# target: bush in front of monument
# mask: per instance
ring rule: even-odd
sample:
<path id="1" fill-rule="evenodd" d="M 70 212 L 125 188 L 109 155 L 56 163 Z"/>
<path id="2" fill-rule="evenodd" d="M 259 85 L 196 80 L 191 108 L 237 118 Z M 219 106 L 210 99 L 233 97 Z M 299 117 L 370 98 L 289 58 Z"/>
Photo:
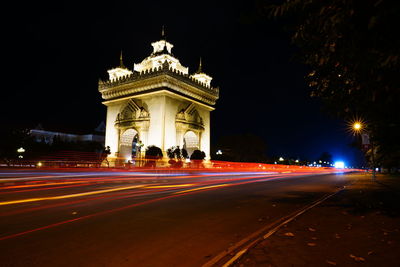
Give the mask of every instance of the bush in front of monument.
<path id="1" fill-rule="evenodd" d="M 202 163 L 206 156 L 205 152 L 198 150 L 194 150 L 190 157 L 191 162 L 193 163 L 192 165 L 197 168 L 204 167 Z"/>
<path id="2" fill-rule="evenodd" d="M 163 156 L 162 150 L 158 147 L 153 145 L 151 145 L 147 147 L 145 151 L 145 156 L 146 162 L 145 167 L 156 167 L 156 161 L 162 158 Z"/>
<path id="3" fill-rule="evenodd" d="M 198 150 L 194 150 L 190 157 L 191 160 L 204 160 L 205 156 L 206 158 L 205 152 Z"/>
<path id="4" fill-rule="evenodd" d="M 179 146 L 172 146 L 171 148 L 167 149 L 166 153 L 170 160 L 168 162 L 172 168 L 181 168 L 183 165 L 183 159 L 184 161 L 187 157 L 188 159 L 188 154 L 185 148 L 180 149 Z"/>

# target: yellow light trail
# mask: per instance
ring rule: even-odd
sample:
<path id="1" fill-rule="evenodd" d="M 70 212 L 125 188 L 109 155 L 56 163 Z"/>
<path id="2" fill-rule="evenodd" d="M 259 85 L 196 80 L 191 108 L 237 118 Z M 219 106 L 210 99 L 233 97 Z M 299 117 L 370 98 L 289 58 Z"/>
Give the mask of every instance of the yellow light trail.
<path id="1" fill-rule="evenodd" d="M 73 182 L 66 182 L 48 183 L 36 184 L 22 185 L 8 186 L 4 187 L 0 187 L 0 189 L 10 189 L 19 188 L 40 187 L 47 186 L 58 185 L 73 184 L 86 183 L 89 181 L 75 181 Z"/>
<path id="2" fill-rule="evenodd" d="M 37 198 L 33 198 L 17 200 L 10 201 L 0 202 L 0 206 L 7 205 L 17 204 L 21 203 L 38 202 L 36 201 L 53 200 L 64 199 L 78 197 L 92 195 L 106 193 L 124 190 L 127 190 L 137 188 L 145 187 L 145 185 L 137 185 L 133 186 L 121 187 L 116 188 L 100 190 L 96 191 L 92 191 L 74 194 L 65 195 L 48 197 Z"/>
<path id="3" fill-rule="evenodd" d="M 175 185 L 168 185 L 152 186 L 146 186 L 145 188 L 155 189 L 156 188 L 166 188 L 181 187 L 186 187 L 193 186 L 193 184 L 179 184 Z"/>
<path id="4" fill-rule="evenodd" d="M 191 189 L 186 190 L 182 191 L 176 192 L 173 194 L 178 194 L 190 192 L 195 191 L 207 189 L 211 188 L 222 187 L 229 185 L 227 184 L 222 184 L 218 185 L 208 186 L 202 187 Z"/>

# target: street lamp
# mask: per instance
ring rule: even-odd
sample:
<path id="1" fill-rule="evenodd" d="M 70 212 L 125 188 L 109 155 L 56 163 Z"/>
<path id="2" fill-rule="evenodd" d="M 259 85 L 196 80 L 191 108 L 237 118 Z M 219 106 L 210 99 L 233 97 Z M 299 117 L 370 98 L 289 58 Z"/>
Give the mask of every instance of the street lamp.
<path id="1" fill-rule="evenodd" d="M 362 134 L 362 139 L 363 145 L 367 145 L 370 144 L 371 146 L 371 155 L 372 171 L 372 175 L 373 181 L 376 177 L 375 160 L 375 153 L 373 143 L 371 136 L 371 134 L 367 129 L 367 128 L 363 122 L 361 121 L 354 121 L 351 126 L 352 130 L 354 134 Z"/>
<path id="2" fill-rule="evenodd" d="M 353 130 L 357 132 L 361 131 L 363 127 L 362 123 L 360 122 L 354 122 L 353 125 Z"/>
<path id="3" fill-rule="evenodd" d="M 19 154 L 18 158 L 21 158 L 22 160 L 23 156 L 22 153 L 26 152 L 24 151 L 26 150 L 22 147 L 21 146 L 18 150 L 17 148 L 17 151 Z"/>

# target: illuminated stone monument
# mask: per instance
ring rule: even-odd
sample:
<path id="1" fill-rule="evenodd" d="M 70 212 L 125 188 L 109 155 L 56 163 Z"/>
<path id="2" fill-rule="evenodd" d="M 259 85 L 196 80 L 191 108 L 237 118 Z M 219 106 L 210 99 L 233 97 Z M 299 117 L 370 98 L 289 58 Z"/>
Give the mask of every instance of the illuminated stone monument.
<path id="1" fill-rule="evenodd" d="M 142 156 L 147 146 L 154 145 L 161 148 L 165 156 L 165 151 L 172 146 L 179 146 L 186 149 L 190 155 L 196 148 L 206 152 L 206 159 L 210 159 L 210 111 L 214 110 L 214 106 L 219 96 L 219 89 L 210 86 L 212 78 L 202 71 L 201 62 L 197 72 L 190 75 L 187 67 L 182 66 L 178 59 L 173 56 L 172 51 L 173 45 L 167 41 L 163 33 L 162 40 L 152 43 L 153 52 L 140 63 L 134 65 L 134 69 L 130 70 L 124 66 L 121 53 L 120 66 L 108 71 L 109 81 L 99 81 L 99 90 L 104 100 L 103 104 L 107 106 L 105 146 L 109 146 L 111 151 L 109 159 L 119 159 L 126 162 L 136 156 Z M 144 146 L 139 153 L 135 149 L 140 140 Z"/>

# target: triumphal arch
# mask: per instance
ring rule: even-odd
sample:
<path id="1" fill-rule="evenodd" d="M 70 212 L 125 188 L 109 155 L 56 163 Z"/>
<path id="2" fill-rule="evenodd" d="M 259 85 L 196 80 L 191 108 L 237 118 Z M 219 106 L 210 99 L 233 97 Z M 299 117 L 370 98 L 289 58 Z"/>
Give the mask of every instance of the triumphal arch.
<path id="1" fill-rule="evenodd" d="M 211 77 L 202 71 L 201 61 L 198 69 L 195 73 L 189 74 L 189 68 L 182 66 L 180 62 L 172 53 L 173 45 L 167 41 L 163 33 L 161 40 L 152 43 L 153 52 L 141 62 L 134 65 L 133 70 L 124 66 L 121 54 L 119 67 L 108 70 L 109 79 L 105 81 L 99 80 L 99 90 L 104 100 L 103 104 L 107 106 L 105 146 L 109 146 L 111 153 L 108 158 L 112 160 L 129 161 L 134 157 L 143 156 L 143 152 L 147 146 L 154 145 L 161 148 L 164 153 L 169 147 L 178 146 L 186 149 L 189 154 L 196 149 L 200 149 L 206 153 L 206 158 L 210 159 L 210 113 L 213 109 L 219 96 L 219 89 L 211 86 Z M 140 153 L 138 144 L 143 144 Z"/>

